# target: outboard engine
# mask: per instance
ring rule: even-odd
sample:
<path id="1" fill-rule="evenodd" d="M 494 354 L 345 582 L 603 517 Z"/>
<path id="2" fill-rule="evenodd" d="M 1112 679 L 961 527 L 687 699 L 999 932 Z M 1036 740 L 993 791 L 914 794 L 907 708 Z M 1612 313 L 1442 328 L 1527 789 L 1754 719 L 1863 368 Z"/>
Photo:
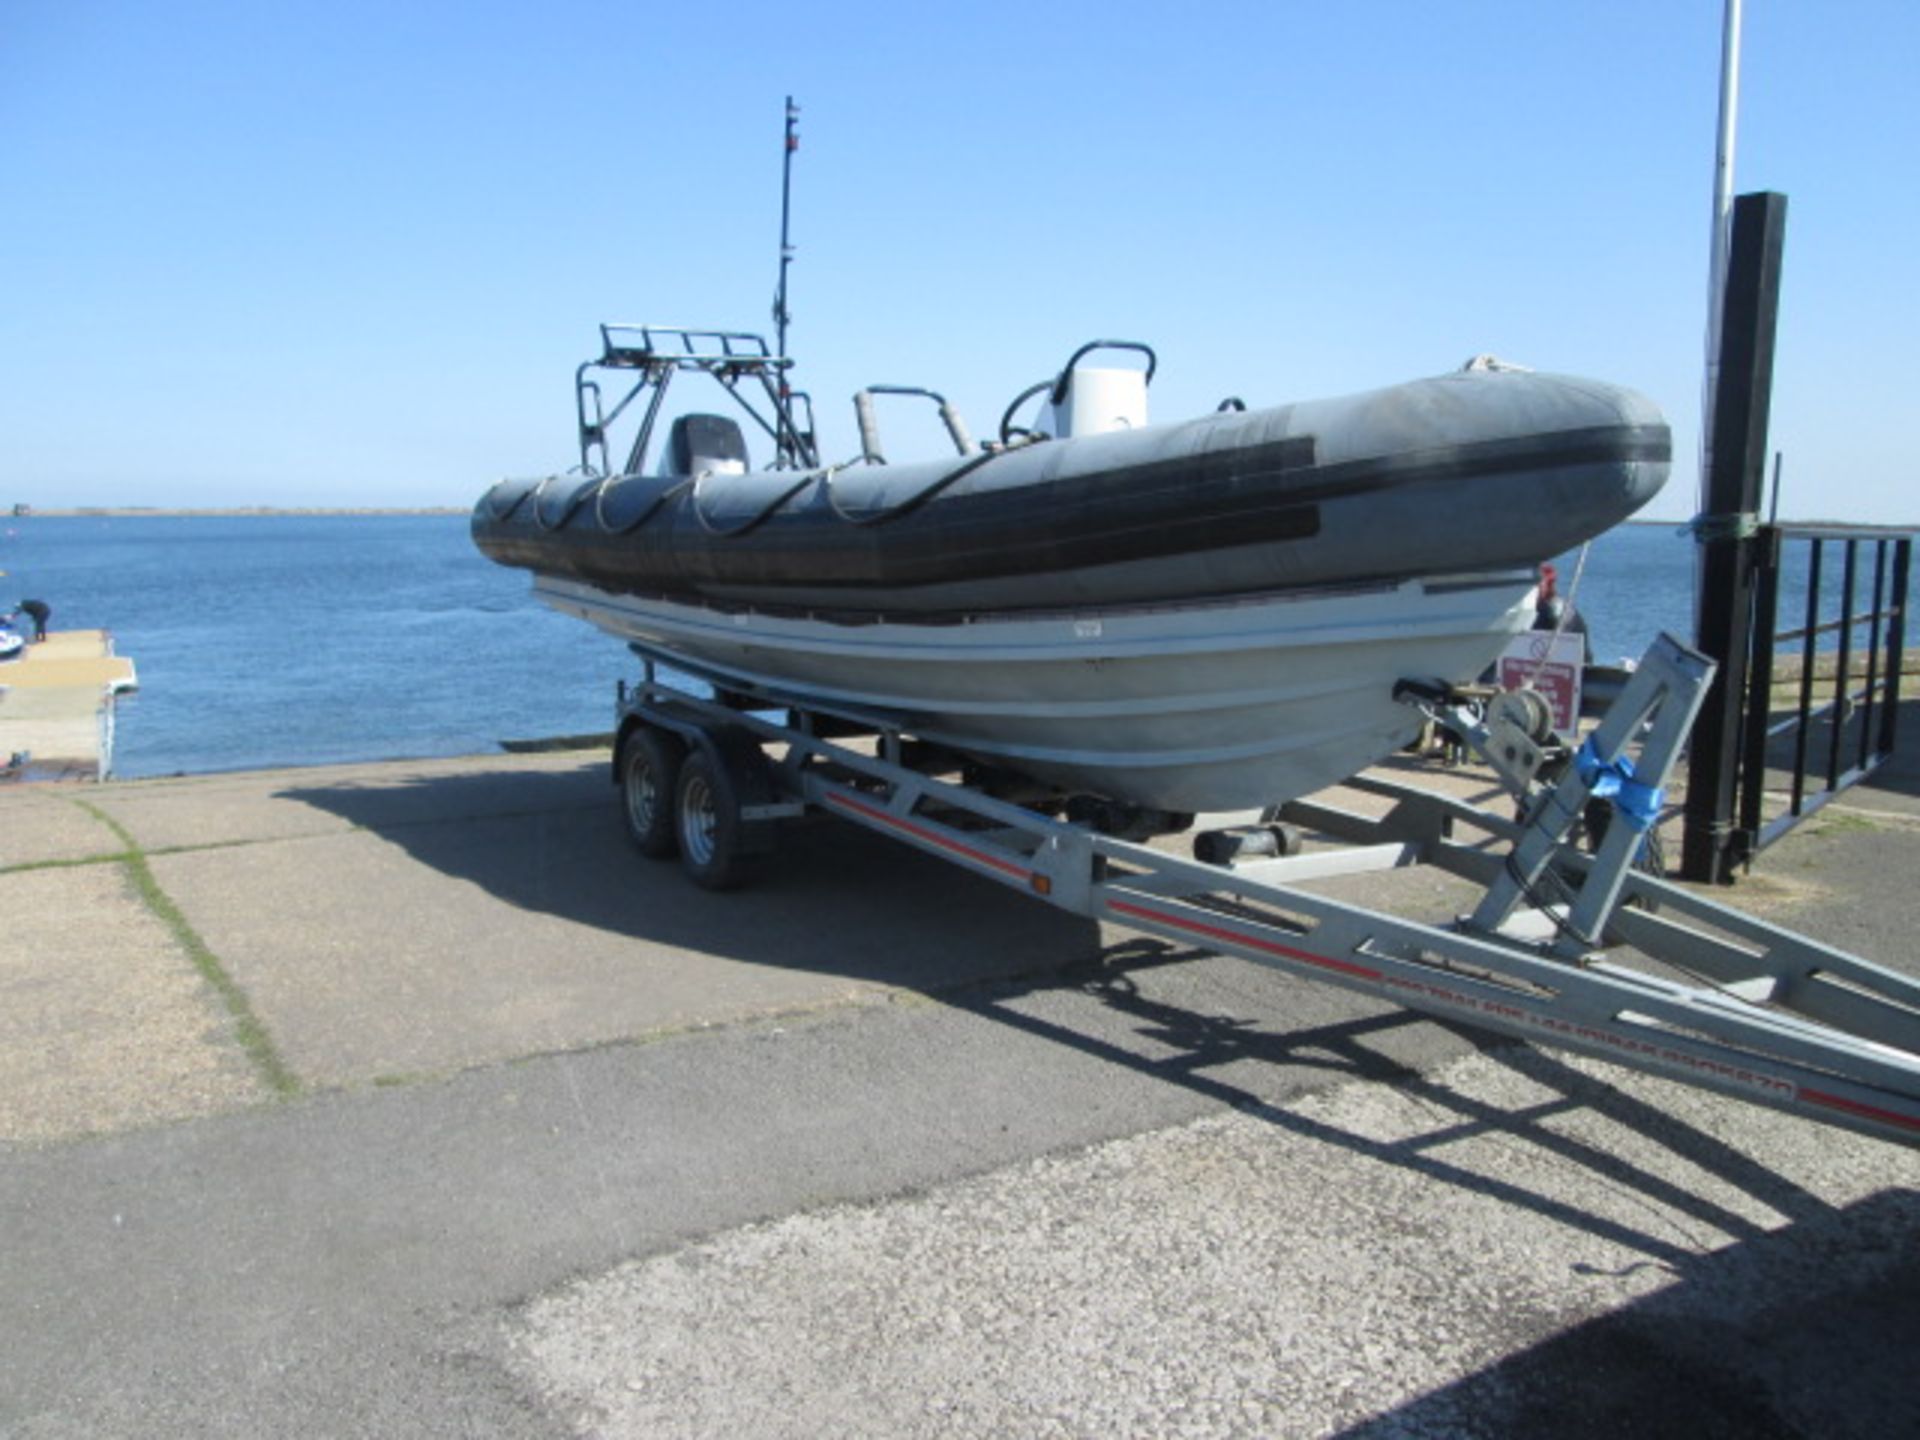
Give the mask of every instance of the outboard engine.
<path id="1" fill-rule="evenodd" d="M 740 426 L 729 416 L 695 413 L 677 417 L 671 424 L 668 442 L 662 457 L 662 474 L 688 478 L 702 473 L 743 474 L 748 470 L 749 457 Z"/>

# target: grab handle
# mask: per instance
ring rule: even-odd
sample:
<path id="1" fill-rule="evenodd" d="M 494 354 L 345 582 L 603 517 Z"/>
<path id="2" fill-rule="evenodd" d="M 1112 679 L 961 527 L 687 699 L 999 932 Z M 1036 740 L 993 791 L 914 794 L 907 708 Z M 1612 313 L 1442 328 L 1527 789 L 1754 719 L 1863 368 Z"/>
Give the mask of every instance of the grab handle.
<path id="1" fill-rule="evenodd" d="M 881 394 L 915 396 L 930 399 L 937 405 L 941 419 L 959 454 L 964 457 L 976 453 L 977 447 L 972 439 L 958 410 L 942 395 L 927 388 L 890 385 L 872 385 L 856 393 L 854 402 L 861 435 L 863 457 L 868 463 L 887 464 L 880 448 L 872 396 Z"/>
<path id="2" fill-rule="evenodd" d="M 1111 349 L 1132 350 L 1143 354 L 1147 360 L 1145 375 L 1147 384 L 1151 384 L 1157 365 L 1157 358 L 1154 351 L 1145 343 L 1120 340 L 1096 340 L 1084 344 L 1072 354 L 1056 378 L 1048 402 L 1057 407 L 1065 402 L 1072 372 L 1079 361 L 1088 354 L 1098 349 Z"/>

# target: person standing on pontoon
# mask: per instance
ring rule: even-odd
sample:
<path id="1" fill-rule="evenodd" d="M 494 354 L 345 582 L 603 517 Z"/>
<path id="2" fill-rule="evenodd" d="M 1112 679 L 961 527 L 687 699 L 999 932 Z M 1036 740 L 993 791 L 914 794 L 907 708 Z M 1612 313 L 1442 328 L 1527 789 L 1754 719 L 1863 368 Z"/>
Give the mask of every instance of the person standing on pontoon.
<path id="1" fill-rule="evenodd" d="M 44 640 L 47 632 L 46 628 L 50 613 L 50 608 L 45 602 L 35 599 L 24 599 L 18 602 L 18 612 L 23 613 L 33 622 L 34 632 L 30 639 L 36 643 Z"/>

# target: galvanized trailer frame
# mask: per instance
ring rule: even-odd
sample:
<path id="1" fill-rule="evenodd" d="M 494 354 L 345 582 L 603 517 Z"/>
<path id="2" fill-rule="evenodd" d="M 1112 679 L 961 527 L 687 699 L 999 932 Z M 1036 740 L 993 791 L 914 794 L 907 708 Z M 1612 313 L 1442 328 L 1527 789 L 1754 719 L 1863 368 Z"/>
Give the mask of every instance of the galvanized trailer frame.
<path id="1" fill-rule="evenodd" d="M 1644 1070 L 1879 1137 L 1920 1146 L 1920 981 L 1769 924 L 1632 867 L 1650 814 L 1713 671 L 1709 661 L 1662 636 L 1581 753 L 1552 787 L 1539 782 L 1527 736 L 1430 698 L 1423 703 L 1489 758 L 1521 795 L 1524 822 L 1432 792 L 1361 776 L 1347 786 L 1391 801 L 1387 814 L 1373 818 L 1317 800 L 1287 804 L 1268 816 L 1344 842 L 1346 848 L 1224 864 L 1204 863 L 1065 821 L 952 778 L 961 762 L 915 742 L 909 717 L 850 713 L 779 693 L 693 695 L 661 681 L 657 666 L 687 672 L 681 660 L 637 646 L 645 677 L 620 693 L 614 765 L 634 839 L 655 857 L 679 852 L 692 878 L 715 889 L 732 883 L 751 856 L 771 849 L 777 824 L 812 811 L 836 815 L 1077 914 L 1229 954 L 1498 1033 Z M 1305 879 L 1427 863 L 1485 887 L 1475 912 L 1444 928 L 1299 889 Z M 1594 797 L 1613 794 L 1616 818 L 1591 856 L 1573 838 Z M 870 736 L 872 751 L 842 743 L 850 733 Z"/>

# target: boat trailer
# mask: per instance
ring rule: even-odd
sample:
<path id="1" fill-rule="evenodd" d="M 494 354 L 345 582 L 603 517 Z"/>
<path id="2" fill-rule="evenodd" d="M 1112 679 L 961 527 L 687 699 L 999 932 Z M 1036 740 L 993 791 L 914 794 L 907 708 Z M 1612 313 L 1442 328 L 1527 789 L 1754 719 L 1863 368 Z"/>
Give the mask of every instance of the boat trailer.
<path id="1" fill-rule="evenodd" d="M 710 889 L 728 889 L 773 847 L 782 824 L 821 812 L 879 832 L 1070 912 L 1320 980 L 1438 1017 L 1654 1073 L 1886 1139 L 1920 1146 L 1920 981 L 1720 905 L 1639 867 L 1659 817 L 1664 786 L 1713 675 L 1713 663 L 1668 635 L 1660 637 L 1579 752 L 1557 756 L 1528 704 L 1498 699 L 1483 710 L 1411 682 L 1401 696 L 1483 756 L 1517 800 L 1518 817 L 1393 781 L 1359 775 L 1343 787 L 1390 802 L 1378 818 L 1309 798 L 1275 807 L 1242 831 L 1267 843 L 1200 845 L 1223 863 L 1191 859 L 1035 808 L 1012 782 L 914 737 L 911 717 L 851 712 L 801 695 L 741 689 L 636 643 L 644 678 L 620 689 L 613 765 L 629 833 L 645 855 L 678 858 L 691 879 Z M 1428 864 L 1483 888 L 1477 908 L 1448 926 L 1430 925 L 1299 889 L 1309 879 Z M 1298 852 L 1300 828 L 1340 842 L 1341 848 Z M 713 683 L 711 699 L 664 680 L 662 671 Z"/>

